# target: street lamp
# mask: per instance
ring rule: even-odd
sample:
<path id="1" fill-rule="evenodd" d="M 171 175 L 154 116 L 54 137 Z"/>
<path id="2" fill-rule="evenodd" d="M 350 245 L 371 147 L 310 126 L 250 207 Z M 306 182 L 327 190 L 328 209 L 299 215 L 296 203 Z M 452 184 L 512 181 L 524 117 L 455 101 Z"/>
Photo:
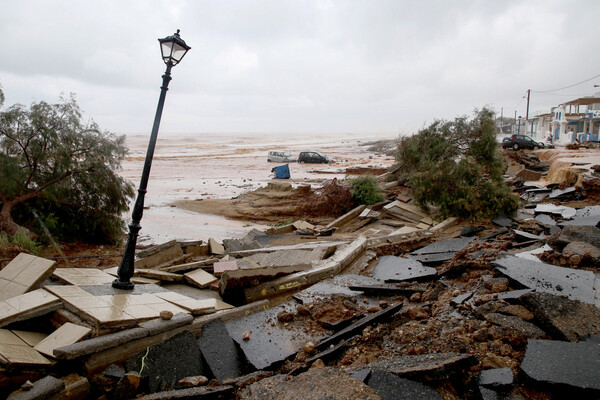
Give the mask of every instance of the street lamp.
<path id="1" fill-rule="evenodd" d="M 132 220 L 129 226 L 129 232 L 128 239 L 124 254 L 118 269 L 118 278 L 113 281 L 112 287 L 120 289 L 132 290 L 135 286 L 130 280 L 134 272 L 134 268 L 135 250 L 138 234 L 141 228 L 140 222 L 143 215 L 144 200 L 154 151 L 168 85 L 171 79 L 171 68 L 179 63 L 191 48 L 179 37 L 179 30 L 173 35 L 159 40 L 163 60 L 166 65 L 166 70 L 162 78 L 163 80 L 158 104 L 145 160 L 145 162 L 136 200 L 132 213 Z"/>

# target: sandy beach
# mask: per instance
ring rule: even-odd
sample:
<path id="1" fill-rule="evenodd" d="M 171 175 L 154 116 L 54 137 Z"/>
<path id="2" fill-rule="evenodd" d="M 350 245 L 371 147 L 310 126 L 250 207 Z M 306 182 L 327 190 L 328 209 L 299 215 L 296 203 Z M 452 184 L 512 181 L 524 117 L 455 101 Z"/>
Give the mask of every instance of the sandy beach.
<path id="1" fill-rule="evenodd" d="M 152 165 L 139 240 L 139 244 L 161 243 L 172 239 L 193 240 L 207 240 L 210 236 L 218 239 L 240 237 L 253 228 L 264 229 L 268 226 L 227 219 L 220 216 L 195 212 L 174 205 L 179 200 L 228 199 L 266 185 L 274 179 L 271 169 L 278 164 L 267 162 L 267 151 L 272 150 L 287 150 L 296 158 L 300 150 L 318 150 L 337 161 L 332 164 L 289 164 L 292 185 L 309 184 L 315 187 L 321 185 L 323 181 L 335 178 L 342 179 L 346 176 L 345 168 L 352 166 L 377 167 L 387 167 L 393 163 L 393 157 L 371 152 L 365 144 L 375 141 L 396 139 L 388 136 L 342 135 L 296 135 L 290 136 L 255 134 L 198 134 L 194 135 L 168 135 L 158 139 Z M 124 160 L 121 174 L 138 186 L 148 145 L 148 135 L 129 135 L 127 139 L 130 155 Z M 128 212 L 125 218 L 128 222 L 131 217 Z"/>

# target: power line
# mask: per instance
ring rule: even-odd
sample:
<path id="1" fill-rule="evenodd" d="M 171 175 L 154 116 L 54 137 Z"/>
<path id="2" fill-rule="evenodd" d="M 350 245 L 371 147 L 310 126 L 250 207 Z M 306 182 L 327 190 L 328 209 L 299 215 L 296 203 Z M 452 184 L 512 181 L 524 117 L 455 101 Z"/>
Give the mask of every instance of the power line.
<path id="1" fill-rule="evenodd" d="M 558 91 L 573 87 L 584 83 L 596 78 L 600 77 L 600 74 L 599 74 L 592 77 L 577 83 L 571 85 L 556 89 L 551 90 L 539 91 L 532 91 L 535 93 L 540 93 L 540 94 Z"/>

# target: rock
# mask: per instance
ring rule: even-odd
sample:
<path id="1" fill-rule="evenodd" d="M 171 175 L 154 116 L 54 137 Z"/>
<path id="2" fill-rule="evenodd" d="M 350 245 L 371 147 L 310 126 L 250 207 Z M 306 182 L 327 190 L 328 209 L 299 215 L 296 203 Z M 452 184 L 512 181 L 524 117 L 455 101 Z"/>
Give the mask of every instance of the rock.
<path id="1" fill-rule="evenodd" d="M 164 310 L 159 313 L 161 320 L 170 320 L 173 316 L 173 312 L 172 312 L 168 310 Z"/>
<path id="2" fill-rule="evenodd" d="M 524 307 L 520 305 L 508 305 L 510 306 L 503 307 L 498 310 L 500 313 L 512 315 L 517 317 L 523 320 L 528 321 L 532 320 L 534 318 L 534 314 Z"/>
<path id="3" fill-rule="evenodd" d="M 430 387 L 421 383 L 399 377 L 389 372 L 381 371 L 373 371 L 367 382 L 368 386 L 375 390 L 382 400 L 394 400 L 400 398 L 404 398 L 414 400 L 441 400 L 444 398 Z"/>
<path id="4" fill-rule="evenodd" d="M 304 347 L 304 352 L 309 355 L 312 355 L 315 351 L 315 345 L 314 343 L 309 341 L 309 342 L 306 343 Z"/>
<path id="5" fill-rule="evenodd" d="M 448 379 L 449 377 L 463 374 L 465 370 L 478 363 L 476 359 L 472 354 L 447 353 L 432 353 L 430 354 L 399 356 L 386 360 L 377 361 L 369 365 L 374 370 L 381 370 L 393 373 L 399 376 L 409 379 L 413 379 L 421 381 L 426 380 L 441 380 Z"/>
<path id="6" fill-rule="evenodd" d="M 292 313 L 285 311 L 281 311 L 277 316 L 278 321 L 282 323 L 294 321 L 294 316 Z"/>
<path id="7" fill-rule="evenodd" d="M 119 381 L 115 387 L 114 392 L 114 398 L 116 399 L 123 400 L 135 398 L 140 388 L 141 380 L 141 375 L 137 372 L 127 372 Z"/>
<path id="8" fill-rule="evenodd" d="M 600 228 L 593 226 L 581 226 L 567 225 L 558 233 L 549 237 L 547 243 L 553 248 L 560 251 L 571 242 L 583 242 L 588 243 L 600 249 Z"/>
<path id="9" fill-rule="evenodd" d="M 402 312 L 403 315 L 407 315 L 411 320 L 421 320 L 429 318 L 429 315 L 422 307 L 418 306 L 412 306 L 405 308 Z"/>
<path id="10" fill-rule="evenodd" d="M 375 313 L 381 311 L 382 309 L 381 307 L 377 306 L 371 306 L 367 308 L 367 312 L 371 313 Z"/>
<path id="11" fill-rule="evenodd" d="M 504 315 L 496 313 L 490 313 L 485 315 L 485 319 L 489 322 L 500 326 L 506 330 L 511 336 L 522 337 L 524 342 L 524 338 L 541 338 L 546 337 L 546 333 L 534 324 L 524 321 L 516 316 L 508 315 Z"/>
<path id="12" fill-rule="evenodd" d="M 242 338 L 244 341 L 248 341 L 250 338 L 250 333 L 248 331 L 244 331 L 246 332 L 243 332 Z"/>
<path id="13" fill-rule="evenodd" d="M 509 284 L 509 282 L 507 278 L 493 278 L 486 280 L 484 283 L 484 287 L 494 293 L 504 292 L 508 290 Z"/>
<path id="14" fill-rule="evenodd" d="M 522 372 L 528 377 L 554 394 L 558 398 L 596 398 L 600 397 L 600 345 L 597 339 L 577 343 L 543 340 L 529 340 L 521 368 Z"/>
<path id="15" fill-rule="evenodd" d="M 593 264 L 591 265 L 600 263 L 600 247 L 595 246 L 589 243 L 578 241 L 576 242 L 572 242 L 565 246 L 562 252 L 564 256 L 576 255 L 583 259 L 587 259 Z"/>
<path id="16" fill-rule="evenodd" d="M 362 382 L 335 368 L 322 367 L 310 369 L 306 372 L 296 376 L 279 375 L 264 379 L 245 388 L 238 393 L 241 400 L 275 400 L 318 399 L 337 400 L 358 399 L 371 400 L 380 399 L 376 392 Z"/>
<path id="17" fill-rule="evenodd" d="M 201 386 L 206 385 L 209 381 L 207 377 L 200 375 L 201 376 L 196 376 L 188 377 L 181 379 L 176 384 L 180 387 L 188 387 Z"/>
<path id="18" fill-rule="evenodd" d="M 539 325 L 554 339 L 576 342 L 584 339 L 591 335 L 595 335 L 600 336 L 600 309 L 592 305 L 573 300 L 567 298 L 546 293 L 539 293 L 536 292 L 527 294 L 521 298 L 523 305 L 529 309 L 534 315 Z"/>

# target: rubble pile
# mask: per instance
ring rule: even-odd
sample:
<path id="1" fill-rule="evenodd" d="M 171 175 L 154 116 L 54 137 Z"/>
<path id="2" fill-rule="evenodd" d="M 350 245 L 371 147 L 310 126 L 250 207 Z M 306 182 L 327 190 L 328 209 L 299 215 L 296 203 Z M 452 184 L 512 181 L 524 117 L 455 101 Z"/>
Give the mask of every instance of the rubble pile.
<path id="1" fill-rule="evenodd" d="M 246 236 L 219 241 L 172 241 L 136 252 L 133 292 L 111 288 L 118 268 L 56 268 L 54 262 L 22 253 L 0 270 L 0 394 L 11 399 L 60 398 L 151 399 L 171 398 L 252 399 L 392 398 L 457 399 L 600 397 L 600 278 L 600 206 L 589 203 L 590 189 L 540 185 L 516 177 L 523 169 L 515 168 L 510 178 L 524 205 L 515 216 L 506 216 L 472 225 L 453 218 L 440 222 L 411 203 L 411 198 L 397 191 L 385 203 L 359 207 L 324 225 L 299 220 L 264 231 L 252 230 Z M 520 156 L 528 170 L 544 173 L 532 156 Z"/>

